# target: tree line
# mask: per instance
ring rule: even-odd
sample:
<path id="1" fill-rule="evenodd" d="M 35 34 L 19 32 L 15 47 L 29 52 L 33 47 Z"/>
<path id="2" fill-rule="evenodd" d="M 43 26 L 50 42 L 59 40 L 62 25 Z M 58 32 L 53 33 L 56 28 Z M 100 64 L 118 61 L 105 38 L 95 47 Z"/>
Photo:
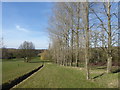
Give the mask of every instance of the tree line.
<path id="1" fill-rule="evenodd" d="M 102 63 L 106 64 L 107 68 L 107 73 L 110 73 L 112 68 L 112 63 L 113 61 L 117 63 L 118 63 L 118 14 L 118 3 L 112 2 L 64 2 L 55 3 L 55 5 L 53 10 L 53 14 L 49 20 L 49 25 L 48 29 L 50 38 L 49 52 L 51 59 L 52 60 L 57 64 L 67 66 L 76 66 L 76 67 L 80 66 L 84 63 L 86 70 L 86 78 L 88 79 L 90 78 L 89 73 L 89 68 L 91 63 Z"/>
<path id="2" fill-rule="evenodd" d="M 36 50 L 34 44 L 32 42 L 24 41 L 19 47 L 18 49 L 10 49 L 5 47 L 5 46 L 1 48 L 2 50 L 2 57 L 0 57 L 2 59 L 8 59 L 19 58 L 23 58 L 25 62 L 29 62 L 30 61 L 32 57 L 37 57 L 39 53 L 43 52 L 45 50 Z"/>

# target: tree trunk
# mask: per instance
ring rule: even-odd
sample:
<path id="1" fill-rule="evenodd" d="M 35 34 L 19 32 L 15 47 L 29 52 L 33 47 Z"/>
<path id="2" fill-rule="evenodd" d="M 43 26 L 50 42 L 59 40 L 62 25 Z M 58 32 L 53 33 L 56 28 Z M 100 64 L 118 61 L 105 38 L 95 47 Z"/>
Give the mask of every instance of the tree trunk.
<path id="1" fill-rule="evenodd" d="M 73 66 L 73 33 L 74 33 L 72 29 L 71 40 L 71 66 Z"/>
<path id="2" fill-rule="evenodd" d="M 111 48 L 112 46 L 111 45 L 112 41 L 111 36 L 112 38 L 111 33 L 111 21 L 110 8 L 111 6 L 109 1 L 108 3 L 108 14 L 107 12 L 108 20 L 108 57 L 107 61 L 108 59 L 107 63 L 108 61 L 107 66 L 107 73 L 110 73 L 111 72 L 112 64 L 112 56 L 111 53 L 112 55 Z"/>
<path id="3" fill-rule="evenodd" d="M 85 30 L 86 34 L 86 49 L 85 56 L 86 64 L 85 62 L 86 66 L 86 78 L 89 79 L 90 79 L 89 65 L 89 15 L 88 4 L 90 3 L 86 2 L 86 32 Z"/>
<path id="4" fill-rule="evenodd" d="M 76 35 L 76 67 L 78 67 L 79 55 L 79 35 L 78 37 L 79 31 L 79 27 L 80 15 L 79 17 L 80 13 L 80 7 L 79 9 L 80 5 L 80 2 L 78 2 L 77 7 L 77 26 L 76 30 L 77 28 Z"/>

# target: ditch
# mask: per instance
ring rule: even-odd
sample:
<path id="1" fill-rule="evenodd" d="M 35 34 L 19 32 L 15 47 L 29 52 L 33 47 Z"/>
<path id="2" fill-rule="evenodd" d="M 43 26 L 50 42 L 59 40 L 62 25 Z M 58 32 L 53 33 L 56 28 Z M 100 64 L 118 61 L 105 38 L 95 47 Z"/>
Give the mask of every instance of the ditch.
<path id="1" fill-rule="evenodd" d="M 24 75 L 17 78 L 9 82 L 2 84 L 2 90 L 9 90 L 10 89 L 21 82 L 29 77 L 43 67 L 45 65 L 41 65 L 43 66 L 40 66 L 37 68 L 25 74 Z"/>

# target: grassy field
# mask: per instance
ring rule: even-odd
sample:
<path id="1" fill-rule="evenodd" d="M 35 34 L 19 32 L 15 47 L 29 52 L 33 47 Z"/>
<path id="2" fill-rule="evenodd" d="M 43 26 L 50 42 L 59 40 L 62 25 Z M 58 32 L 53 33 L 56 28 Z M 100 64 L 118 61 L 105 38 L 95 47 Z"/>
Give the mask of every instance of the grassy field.
<path id="1" fill-rule="evenodd" d="M 2 83 L 2 59 L 0 59 L 0 86 Z"/>
<path id="2" fill-rule="evenodd" d="M 105 72 L 105 70 L 99 69 L 89 71 L 91 72 L 91 77 L 93 78 L 97 76 L 98 76 L 100 77 L 95 78 L 97 79 L 91 80 L 86 80 L 85 73 L 85 69 L 83 68 L 68 67 L 56 65 L 54 64 L 49 63 L 47 64 L 39 71 L 33 76 L 25 81 L 26 82 L 23 82 L 16 87 L 17 88 L 109 88 L 107 87 L 112 88 L 116 88 L 118 84 L 118 73 L 110 74 L 105 74 L 100 76 L 99 76 L 99 75 Z"/>
<path id="3" fill-rule="evenodd" d="M 5 83 L 10 81 L 24 74 L 26 74 L 26 73 L 31 71 L 41 65 L 42 65 L 42 64 L 39 58 L 36 58 L 32 59 L 33 60 L 29 63 L 24 62 L 24 60 L 22 59 L 17 59 L 3 60 L 2 65 L 2 83 Z"/>

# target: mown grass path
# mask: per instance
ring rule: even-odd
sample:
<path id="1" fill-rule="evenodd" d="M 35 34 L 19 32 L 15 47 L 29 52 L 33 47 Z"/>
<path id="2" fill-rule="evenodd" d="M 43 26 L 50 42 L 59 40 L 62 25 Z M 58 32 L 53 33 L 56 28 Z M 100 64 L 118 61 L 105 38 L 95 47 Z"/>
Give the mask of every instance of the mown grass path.
<path id="1" fill-rule="evenodd" d="M 108 75 L 104 75 L 98 78 L 98 79 L 95 79 L 95 80 L 86 80 L 86 78 L 85 78 L 85 70 L 84 69 L 72 68 L 70 67 L 59 66 L 59 65 L 52 64 L 50 63 L 45 65 L 45 67 L 43 69 L 36 73 L 36 75 L 33 76 L 34 76 L 26 80 L 26 81 L 17 86 L 16 88 L 106 88 L 109 87 L 111 81 L 112 82 L 111 87 L 117 87 L 117 83 L 116 84 L 113 84 L 115 82 L 117 81 L 117 76 L 118 74 L 108 74 Z M 94 70 L 95 72 L 93 72 L 91 74 L 93 77 L 103 72 L 103 70 L 101 71 L 96 70 L 96 71 Z M 97 72 L 96 71 L 98 71 L 98 74 L 96 74 Z M 110 78 L 109 80 L 108 78 Z M 113 77 L 111 78 L 111 77 Z M 113 82 L 112 81 L 113 81 Z M 113 84 L 113 85 L 112 84 Z"/>

